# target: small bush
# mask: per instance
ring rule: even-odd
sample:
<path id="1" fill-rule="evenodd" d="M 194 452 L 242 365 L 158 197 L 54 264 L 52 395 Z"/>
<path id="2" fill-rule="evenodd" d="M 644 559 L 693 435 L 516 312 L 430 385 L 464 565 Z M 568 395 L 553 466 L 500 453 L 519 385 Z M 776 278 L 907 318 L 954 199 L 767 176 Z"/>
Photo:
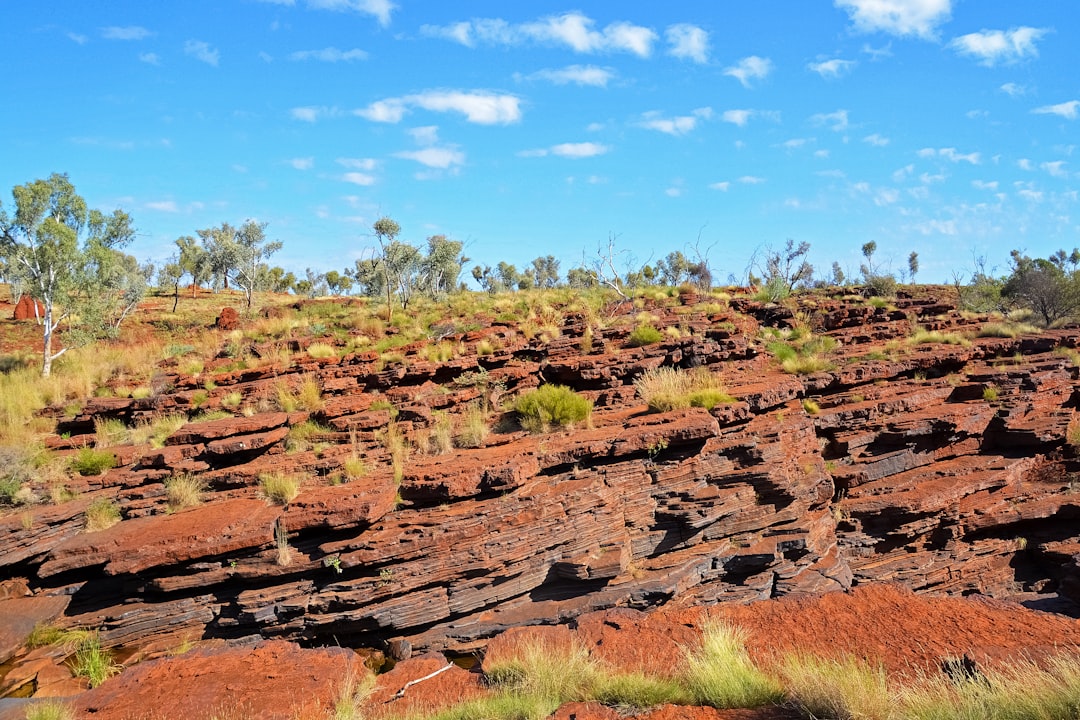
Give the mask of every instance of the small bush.
<path id="1" fill-rule="evenodd" d="M 31 704 L 26 707 L 26 720 L 75 720 L 76 716 L 75 711 L 71 705 L 60 700 L 56 699 L 33 700 Z"/>
<path id="2" fill-rule="evenodd" d="M 85 511 L 85 529 L 90 532 L 104 530 L 121 521 L 121 514 L 119 506 L 112 500 L 108 498 L 97 498 L 88 505 Z"/>
<path id="3" fill-rule="evenodd" d="M 121 444 L 125 442 L 129 439 L 129 432 L 127 427 L 120 419 L 95 419 L 94 423 L 95 431 L 95 447 L 107 447 Z"/>
<path id="4" fill-rule="evenodd" d="M 948 333 L 940 331 L 932 331 L 920 328 L 910 337 L 909 342 L 913 344 L 931 344 L 970 345 L 970 341 L 965 337 L 957 333 Z"/>
<path id="5" fill-rule="evenodd" d="M 199 505 L 202 501 L 203 493 L 207 486 L 202 480 L 191 474 L 181 474 L 166 479 L 164 483 L 168 502 L 169 510 L 173 512 Z"/>
<path id="6" fill-rule="evenodd" d="M 999 391 L 997 387 L 992 385 L 989 385 L 983 389 L 982 397 L 985 401 L 990 402 L 998 401 L 999 396 Z"/>
<path id="7" fill-rule="evenodd" d="M 357 455 L 352 455 L 343 461 L 342 466 L 342 471 L 347 479 L 352 480 L 364 477 L 367 473 L 367 468 L 362 458 Z"/>
<path id="8" fill-rule="evenodd" d="M 662 332 L 649 324 L 640 324 L 631 332 L 627 342 L 630 347 L 639 347 L 654 344 L 660 342 L 663 338 Z"/>
<path id="9" fill-rule="evenodd" d="M 750 708 L 778 702 L 783 699 L 783 691 L 777 683 L 754 665 L 746 650 L 746 632 L 729 623 L 711 622 L 703 627 L 702 646 L 686 655 L 685 681 L 696 703 L 719 708 Z"/>
<path id="10" fill-rule="evenodd" d="M 802 401 L 802 405 L 807 414 L 812 415 L 816 415 L 820 412 L 820 408 L 819 404 L 815 401 L 811 399 L 805 399 Z"/>
<path id="11" fill-rule="evenodd" d="M 96 634 L 91 633 L 78 645 L 71 667 L 73 674 L 77 677 L 86 677 L 91 688 L 97 687 L 110 677 L 122 669 L 114 663 L 111 653 L 101 647 L 100 642 Z"/>
<path id="12" fill-rule="evenodd" d="M 322 359 L 334 357 L 338 355 L 336 348 L 326 343 L 321 343 L 317 342 L 308 346 L 307 351 L 308 356 L 314 359 Z"/>
<path id="13" fill-rule="evenodd" d="M 231 409 L 237 408 L 243 402 L 243 394 L 237 391 L 227 393 L 222 399 L 221 403 L 223 407 Z"/>
<path id="14" fill-rule="evenodd" d="M 117 461 L 113 453 L 106 451 L 101 451 L 88 447 L 82 447 L 71 461 L 71 469 L 83 476 L 95 476 L 104 474 L 107 470 L 116 467 Z"/>
<path id="15" fill-rule="evenodd" d="M 522 427 L 531 432 L 548 432 L 553 426 L 568 427 L 578 423 L 587 423 L 590 419 L 593 406 L 593 402 L 579 395 L 569 388 L 561 385 L 545 385 L 523 394 L 515 401 L 514 408 L 519 414 Z"/>
<path id="16" fill-rule="evenodd" d="M 910 717 L 897 712 L 897 698 L 889 689 L 884 668 L 870 666 L 852 659 L 838 660 L 795 654 L 784 659 L 780 671 L 789 699 L 812 717 L 843 718 L 865 718 L 869 720 L 887 720 L 894 717 Z"/>
<path id="17" fill-rule="evenodd" d="M 590 694 L 597 702 L 623 710 L 645 709 L 664 704 L 689 704 L 692 700 L 687 691 L 679 684 L 673 680 L 645 675 L 638 673 L 629 674 L 604 675 L 597 679 Z"/>
<path id="18" fill-rule="evenodd" d="M 986 323 L 980 327 L 977 336 L 982 337 L 1014 338 L 1024 334 L 1037 334 L 1041 331 L 1038 327 L 1025 323 L 1008 321 L 1006 322 L 996 322 Z"/>
<path id="19" fill-rule="evenodd" d="M 719 377 L 705 368 L 698 368 L 688 371 L 670 367 L 661 367 L 646 371 L 633 382 L 639 396 L 654 411 L 661 412 L 690 407 L 701 407 L 710 409 L 716 405 L 734 402 L 735 398 L 727 394 Z"/>
<path id="20" fill-rule="evenodd" d="M 483 446 L 490 431 L 487 414 L 483 410 L 479 403 L 473 403 L 467 408 L 454 440 L 456 446 L 462 448 L 477 448 Z"/>
<path id="21" fill-rule="evenodd" d="M 263 497 L 272 502 L 282 505 L 286 505 L 298 495 L 301 483 L 299 477 L 282 472 L 272 472 L 259 475 L 260 490 Z"/>

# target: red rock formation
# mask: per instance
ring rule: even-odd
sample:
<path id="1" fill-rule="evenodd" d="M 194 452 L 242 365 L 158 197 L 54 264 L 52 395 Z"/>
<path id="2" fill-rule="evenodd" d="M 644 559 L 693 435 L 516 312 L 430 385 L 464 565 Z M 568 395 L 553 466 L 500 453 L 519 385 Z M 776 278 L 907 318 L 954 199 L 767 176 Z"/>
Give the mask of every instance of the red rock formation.
<path id="1" fill-rule="evenodd" d="M 224 307 L 216 320 L 214 327 L 221 330 L 230 331 L 237 329 L 239 326 L 239 314 L 233 307 Z"/>

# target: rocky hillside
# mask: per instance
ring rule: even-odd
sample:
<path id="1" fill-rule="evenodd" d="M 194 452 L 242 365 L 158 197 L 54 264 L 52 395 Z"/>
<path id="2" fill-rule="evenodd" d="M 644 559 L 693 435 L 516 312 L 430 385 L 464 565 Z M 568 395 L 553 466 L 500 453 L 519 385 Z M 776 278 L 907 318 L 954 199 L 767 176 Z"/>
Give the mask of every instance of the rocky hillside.
<path id="1" fill-rule="evenodd" d="M 469 653 L 510 627 L 568 623 L 586 613 L 616 607 L 642 610 L 736 603 L 889 582 L 935 596 L 979 594 L 1071 614 L 1080 602 L 1080 495 L 1075 494 L 1079 327 L 1043 331 L 958 312 L 948 300 L 901 297 L 890 303 L 815 294 L 775 306 L 740 297 L 683 295 L 605 306 L 594 314 L 553 310 L 534 332 L 482 315 L 466 333 L 451 326 L 432 328 L 433 339 L 381 353 L 354 348 L 362 329 L 296 341 L 245 339 L 221 330 L 221 353 L 194 371 L 182 357 L 163 362 L 146 397 L 99 397 L 77 408 L 50 408 L 57 426 L 48 444 L 83 467 L 70 499 L 0 516 L 0 577 L 7 577 L 0 615 L 13 619 L 0 637 L 1 693 L 54 683 L 61 648 L 25 646 L 34 622 L 99 630 L 100 642 L 130 664 L 187 642 L 259 636 L 318 646 L 374 647 L 398 659 L 429 650 Z M 634 381 L 658 367 L 707 370 L 731 396 L 712 406 L 655 411 L 644 402 Z M 566 385 L 595 403 L 589 423 L 539 434 L 520 429 L 509 401 L 542 384 Z M 117 507 L 121 521 L 87 532 L 87 511 L 95 505 Z M 88 449 L 107 452 L 111 467 L 96 475 Z M 195 486 L 189 504 L 177 498 L 178 479 Z M 657 342 L 638 333 L 644 325 L 661 331 Z"/>

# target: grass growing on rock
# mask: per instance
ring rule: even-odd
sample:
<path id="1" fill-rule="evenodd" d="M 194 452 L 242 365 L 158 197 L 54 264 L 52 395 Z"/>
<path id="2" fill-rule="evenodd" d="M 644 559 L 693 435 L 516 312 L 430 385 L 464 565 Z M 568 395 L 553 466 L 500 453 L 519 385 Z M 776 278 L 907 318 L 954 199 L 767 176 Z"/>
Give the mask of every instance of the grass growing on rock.
<path id="1" fill-rule="evenodd" d="M 85 529 L 89 532 L 103 531 L 121 521 L 121 511 L 116 502 L 108 498 L 101 497 L 92 501 L 85 511 Z"/>
<path id="2" fill-rule="evenodd" d="M 514 404 L 514 410 L 518 413 L 521 426 L 530 432 L 538 433 L 547 432 L 555 427 L 566 428 L 579 424 L 588 424 L 593 407 L 593 402 L 576 393 L 570 388 L 559 385 L 544 385 L 519 396 Z"/>
<path id="3" fill-rule="evenodd" d="M 169 511 L 173 512 L 197 506 L 201 504 L 206 487 L 206 483 L 195 475 L 186 473 L 170 477 L 164 481 Z"/>
<path id="4" fill-rule="evenodd" d="M 286 505 L 290 502 L 299 494 L 301 483 L 300 478 L 293 474 L 278 471 L 260 474 L 259 478 L 260 492 L 263 497 L 269 501 L 281 505 Z"/>
<path id="5" fill-rule="evenodd" d="M 757 668 L 750 658 L 745 646 L 747 637 L 746 632 L 733 625 L 714 621 L 703 626 L 702 641 L 700 648 L 688 652 L 686 659 L 685 681 L 692 696 L 697 703 L 718 708 L 746 708 L 778 703 L 783 697 L 783 690 L 775 680 Z"/>
<path id="6" fill-rule="evenodd" d="M 647 370 L 633 382 L 639 396 L 654 411 L 661 412 L 690 407 L 701 407 L 710 409 L 718 404 L 732 403 L 736 400 L 726 392 L 724 385 L 718 376 L 705 368 L 686 370 L 670 367 L 661 367 Z"/>

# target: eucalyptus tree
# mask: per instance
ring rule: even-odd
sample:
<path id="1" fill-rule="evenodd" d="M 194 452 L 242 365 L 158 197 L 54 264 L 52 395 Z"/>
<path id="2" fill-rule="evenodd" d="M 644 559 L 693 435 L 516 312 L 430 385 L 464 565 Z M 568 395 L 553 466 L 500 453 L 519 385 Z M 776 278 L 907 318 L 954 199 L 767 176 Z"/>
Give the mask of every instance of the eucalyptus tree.
<path id="1" fill-rule="evenodd" d="M 130 216 L 119 208 L 109 215 L 88 207 L 66 174 L 53 174 L 47 179 L 39 179 L 13 188 L 14 208 L 12 216 L 0 207 L 0 253 L 25 284 L 25 293 L 42 304 L 43 317 L 39 318 L 43 331 L 42 376 L 51 375 L 52 363 L 65 352 L 66 348 L 53 352 L 54 335 L 61 322 L 74 312 L 79 312 L 78 301 L 87 299 L 87 293 L 104 295 L 116 289 L 103 284 L 117 278 L 115 273 L 105 271 L 114 261 L 118 249 L 132 240 L 134 232 Z"/>
<path id="2" fill-rule="evenodd" d="M 229 281 L 244 291 L 247 307 L 252 308 L 254 291 L 259 287 L 261 279 L 265 278 L 266 260 L 283 247 L 281 241 L 268 241 L 265 234 L 266 223 L 248 219 L 238 229 L 225 222 L 221 226 L 197 231 L 207 253 L 209 266 L 213 274 L 227 289 Z"/>

